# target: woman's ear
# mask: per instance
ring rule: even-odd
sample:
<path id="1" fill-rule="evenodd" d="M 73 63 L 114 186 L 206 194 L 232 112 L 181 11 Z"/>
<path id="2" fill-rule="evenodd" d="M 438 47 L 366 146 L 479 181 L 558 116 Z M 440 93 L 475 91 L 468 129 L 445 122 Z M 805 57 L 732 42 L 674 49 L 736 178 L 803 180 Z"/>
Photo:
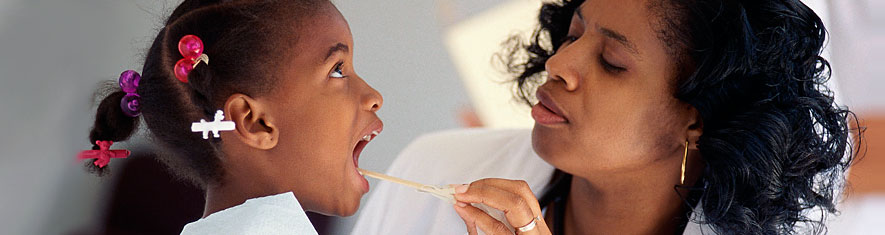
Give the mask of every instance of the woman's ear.
<path id="1" fill-rule="evenodd" d="M 234 94 L 229 97 L 224 106 L 225 111 L 236 125 L 234 132 L 243 143 L 254 148 L 265 150 L 273 148 L 277 145 L 279 137 L 279 131 L 271 120 L 266 105 L 244 94 Z"/>
<path id="2" fill-rule="evenodd" d="M 703 121 L 697 109 L 690 105 L 689 107 L 686 131 L 687 140 L 689 141 L 689 149 L 694 150 L 698 150 L 697 143 L 700 137 L 703 133 Z"/>

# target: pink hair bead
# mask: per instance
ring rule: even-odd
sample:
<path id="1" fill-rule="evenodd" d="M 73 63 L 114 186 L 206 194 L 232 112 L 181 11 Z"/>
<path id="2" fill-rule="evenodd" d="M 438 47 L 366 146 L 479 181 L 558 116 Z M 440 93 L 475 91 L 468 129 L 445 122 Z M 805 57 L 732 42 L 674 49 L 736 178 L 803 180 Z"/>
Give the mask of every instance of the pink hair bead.
<path id="1" fill-rule="evenodd" d="M 195 63 L 193 59 L 186 58 L 182 58 L 184 59 L 181 59 L 175 64 L 174 69 L 174 73 L 176 78 L 180 81 L 184 83 L 188 83 L 188 74 L 193 70 L 194 66 Z"/>
<path id="2" fill-rule="evenodd" d="M 186 35 L 180 39 L 178 46 L 179 52 L 184 58 L 176 62 L 173 71 L 176 78 L 183 83 L 188 83 L 188 74 L 193 70 L 197 63 L 204 62 L 208 65 L 208 56 L 203 54 L 204 49 L 202 40 L 198 37 L 194 35 Z"/>
<path id="3" fill-rule="evenodd" d="M 179 40 L 178 47 L 179 51 L 184 58 L 188 58 L 192 60 L 200 56 L 203 52 L 203 43 L 200 38 L 194 35 L 186 35 Z"/>

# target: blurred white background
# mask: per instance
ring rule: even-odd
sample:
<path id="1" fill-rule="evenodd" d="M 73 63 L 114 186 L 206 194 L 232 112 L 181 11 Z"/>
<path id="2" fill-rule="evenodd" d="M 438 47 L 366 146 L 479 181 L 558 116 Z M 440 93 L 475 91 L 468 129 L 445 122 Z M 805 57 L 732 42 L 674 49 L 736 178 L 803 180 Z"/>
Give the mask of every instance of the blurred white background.
<path id="1" fill-rule="evenodd" d="M 87 136 L 93 121 L 95 107 L 90 102 L 99 82 L 116 79 L 120 72 L 127 69 L 140 70 L 144 53 L 165 18 L 180 1 L 170 0 L 0 0 L 0 129 L 7 134 L 0 137 L 0 234 L 66 234 L 89 224 L 97 219 L 108 180 L 87 174 L 73 159 L 77 151 L 90 147 Z M 422 133 L 459 127 L 463 124 L 459 115 L 474 106 L 482 124 L 494 127 L 524 126 L 526 121 L 508 122 L 507 115 L 523 112 L 510 101 L 510 85 L 489 86 L 490 81 L 500 81 L 503 77 L 494 77 L 490 54 L 501 48 L 487 48 L 475 56 L 463 51 L 473 40 L 479 45 L 493 45 L 506 39 L 470 32 L 482 32 L 482 18 L 510 17 L 540 3 L 533 0 L 333 0 L 350 24 L 355 40 L 356 71 L 384 96 L 385 104 L 379 114 L 385 122 L 385 131 L 363 152 L 360 164 L 364 168 L 383 171 L 405 144 Z M 856 178 L 867 181 L 855 182 L 858 198 L 881 198 L 885 190 L 885 176 L 869 172 L 885 172 L 882 151 L 876 148 L 885 138 L 875 127 L 885 126 L 885 82 L 880 77 L 885 71 L 885 43 L 885 3 L 877 0 L 816 0 L 807 2 L 830 20 L 832 59 L 842 98 L 865 119 L 869 120 L 871 138 L 865 162 L 870 170 L 857 172 Z M 333 220 L 331 234 L 347 234 L 356 216 Z M 149 146 L 143 134 L 115 147 L 137 149 Z M 503 33 L 518 32 L 525 26 L 516 23 L 500 25 Z M 865 218 L 884 218 L 880 211 L 861 215 Z M 475 100 L 495 100 L 498 105 L 479 102 Z M 535 14 L 519 15 L 532 22 Z"/>

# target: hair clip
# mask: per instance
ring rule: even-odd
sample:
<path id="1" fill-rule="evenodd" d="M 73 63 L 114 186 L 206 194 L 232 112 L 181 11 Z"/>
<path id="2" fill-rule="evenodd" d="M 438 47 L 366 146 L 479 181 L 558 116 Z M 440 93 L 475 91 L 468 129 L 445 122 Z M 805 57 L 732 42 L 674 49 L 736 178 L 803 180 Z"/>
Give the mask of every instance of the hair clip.
<path id="1" fill-rule="evenodd" d="M 126 70 L 120 75 L 119 82 L 120 87 L 126 94 L 121 100 L 120 106 L 124 114 L 130 117 L 136 117 L 140 115 L 140 96 L 136 93 L 139 83 L 140 79 L 140 75 L 136 72 L 132 70 Z"/>
<path id="2" fill-rule="evenodd" d="M 207 55 L 202 53 L 204 49 L 202 40 L 198 37 L 194 35 L 186 35 L 179 40 L 178 47 L 180 54 L 184 57 L 177 62 L 174 67 L 174 73 L 176 78 L 182 82 L 188 83 L 188 75 L 201 61 L 209 65 L 209 59 Z"/>
<path id="3" fill-rule="evenodd" d="M 111 158 L 125 158 L 129 156 L 131 151 L 125 150 L 111 150 L 109 149 L 113 142 L 111 141 L 96 141 L 95 144 L 100 148 L 97 150 L 89 150 L 81 151 L 77 156 L 78 160 L 91 159 L 97 159 L 92 163 L 96 166 L 102 168 L 108 164 Z"/>
<path id="4" fill-rule="evenodd" d="M 191 128 L 192 132 L 202 132 L 203 139 L 208 139 L 208 133 L 211 131 L 213 134 L 214 138 L 220 138 L 219 131 L 233 131 L 235 128 L 235 123 L 232 121 L 223 121 L 225 116 L 222 110 L 218 110 L 215 114 L 213 122 L 208 122 L 204 119 L 201 119 L 200 122 L 196 122 L 192 123 Z"/>

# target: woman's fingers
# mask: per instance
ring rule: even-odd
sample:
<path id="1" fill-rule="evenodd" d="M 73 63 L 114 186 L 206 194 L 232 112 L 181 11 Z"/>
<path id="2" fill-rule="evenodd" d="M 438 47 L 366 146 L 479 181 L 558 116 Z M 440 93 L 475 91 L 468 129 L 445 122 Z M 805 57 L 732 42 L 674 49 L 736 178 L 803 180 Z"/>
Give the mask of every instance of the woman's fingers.
<path id="1" fill-rule="evenodd" d="M 536 229 L 541 234 L 550 234 L 550 230 L 545 221 L 538 201 L 528 184 L 522 180 L 512 180 L 492 178 L 487 178 L 489 179 L 478 180 L 483 184 L 495 186 L 501 188 L 505 188 L 512 192 L 519 194 L 527 203 L 532 210 L 533 215 L 536 215 L 539 220 L 536 223 Z M 518 225 L 513 227 L 520 227 Z"/>
<path id="2" fill-rule="evenodd" d="M 460 208 L 463 208 L 457 204 L 454 205 L 455 210 L 459 216 L 460 217 L 461 217 L 464 222 L 469 235 L 478 235 L 476 227 L 475 220 L 472 215 L 470 215 L 466 212 L 461 212 L 465 210 Z"/>
<path id="3" fill-rule="evenodd" d="M 480 203 L 490 207 L 494 208 L 503 212 L 506 219 L 509 223 L 515 227 L 522 226 L 529 223 L 534 217 L 533 211 L 525 200 L 519 195 L 494 187 L 487 185 L 472 185 L 464 192 L 454 194 L 455 199 L 461 202 L 472 203 Z"/>
<path id="4" fill-rule="evenodd" d="M 480 185 L 486 185 L 499 188 L 506 191 L 514 193 L 522 197 L 531 209 L 534 215 L 540 215 L 541 211 L 540 206 L 537 199 L 529 186 L 525 181 L 521 180 L 511 180 L 495 178 L 488 178 L 486 179 L 482 179 L 475 182 L 471 185 L 475 184 Z"/>
<path id="5" fill-rule="evenodd" d="M 543 220 L 539 220 L 535 221 L 535 217 L 540 215 L 541 211 L 536 198 L 528 186 L 524 181 L 499 179 L 483 179 L 472 183 L 468 186 L 462 186 L 456 187 L 455 199 L 464 203 L 480 203 L 499 210 L 503 212 L 508 224 L 515 228 L 525 226 L 533 222 L 536 223 L 536 228 L 527 232 L 527 234 L 542 234 L 541 230 L 547 230 Z M 485 216 L 482 218 L 495 219 L 478 209 L 470 207 L 480 212 Z M 487 224 L 485 228 L 492 229 L 497 229 L 494 224 Z M 477 221 L 477 225 L 482 230 L 487 232 L 481 225 Z M 499 222 L 499 226 L 505 226 Z"/>
<path id="6" fill-rule="evenodd" d="M 481 210 L 470 205 L 459 205 L 454 205 L 455 210 L 465 223 L 467 226 L 468 234 L 473 235 L 477 234 L 477 228 L 486 234 L 491 235 L 495 235 L 512 234 L 512 232 L 501 222 L 493 218 Z"/>

